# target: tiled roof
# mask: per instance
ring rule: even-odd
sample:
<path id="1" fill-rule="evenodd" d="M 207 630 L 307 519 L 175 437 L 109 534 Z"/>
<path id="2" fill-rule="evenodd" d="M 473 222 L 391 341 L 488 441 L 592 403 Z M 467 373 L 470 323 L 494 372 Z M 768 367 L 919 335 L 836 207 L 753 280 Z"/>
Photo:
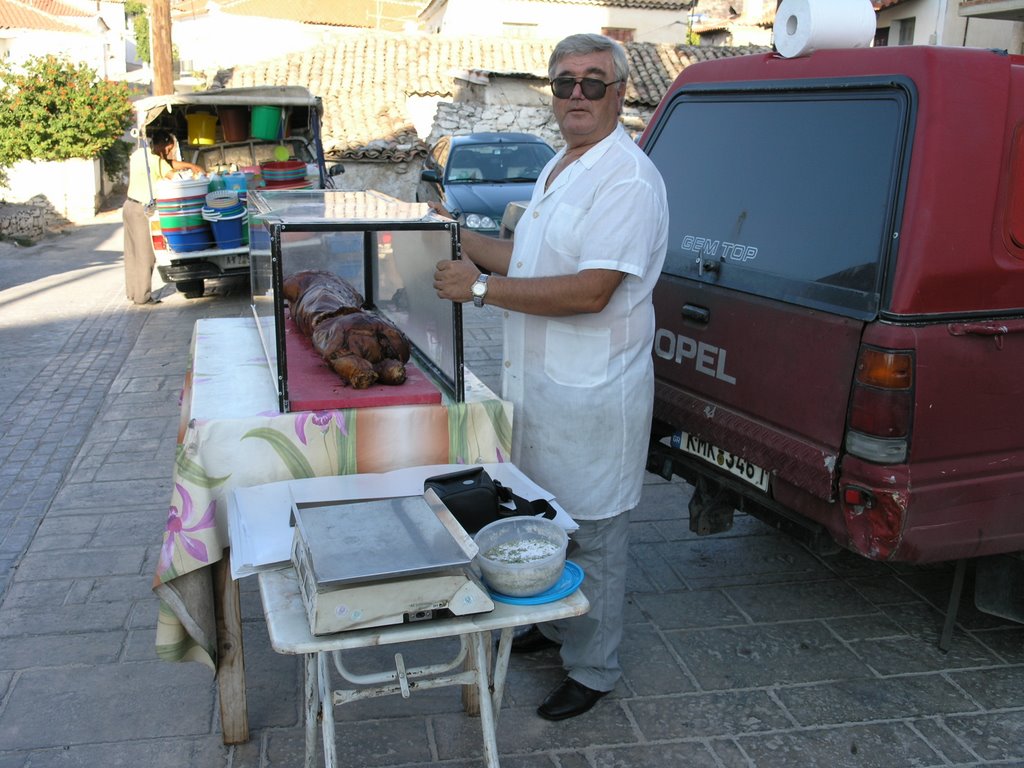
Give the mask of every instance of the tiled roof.
<path id="1" fill-rule="evenodd" d="M 278 0 L 217 0 L 216 4 L 220 11 L 228 14 L 286 20 L 310 24 L 339 27 L 350 27 L 402 31 L 406 22 L 415 22 L 420 10 L 427 0 L 345 0 L 341 2 L 325 2 L 321 0 L 289 0 L 285 3 Z M 207 14 L 209 3 L 205 0 L 178 0 L 173 6 L 173 17 L 195 18 Z"/>
<path id="2" fill-rule="evenodd" d="M 80 33 L 84 31 L 79 27 L 63 22 L 48 12 L 35 9 L 28 4 L 14 0 L 0 0 L 0 29 L 25 30 Z"/>
<path id="3" fill-rule="evenodd" d="M 769 51 L 770 47 L 744 46 L 679 46 L 668 44 L 642 43 L 628 43 L 624 45 L 630 58 L 631 75 L 627 90 L 626 101 L 631 104 L 653 108 L 658 104 L 670 85 L 685 67 L 696 62 L 732 57 L 740 55 Z"/>
<path id="4" fill-rule="evenodd" d="M 454 93 L 453 72 L 469 70 L 522 74 L 546 80 L 548 58 L 556 41 L 524 41 L 503 38 L 457 37 L 365 31 L 357 33 L 338 33 L 335 44 L 325 45 L 277 59 L 223 71 L 215 77 L 213 87 L 236 87 L 295 84 L 304 86 L 324 100 L 324 149 L 335 157 L 397 160 L 424 153 L 425 147 L 404 112 L 409 95 L 452 97 Z M 751 47 L 735 48 L 680 46 L 650 43 L 626 43 L 631 65 L 631 75 L 625 99 L 632 106 L 653 108 L 682 69 L 693 62 L 769 50 Z"/>
<path id="5" fill-rule="evenodd" d="M 709 34 L 717 32 L 725 32 L 730 30 L 732 26 L 728 20 L 716 20 L 712 19 L 698 24 L 693 24 L 692 31 L 696 34 L 700 35 Z"/>
<path id="6" fill-rule="evenodd" d="M 691 0 L 533 0 L 533 2 L 556 4 L 567 4 L 636 9 L 682 11 L 687 10 L 696 3 Z"/>
<path id="7" fill-rule="evenodd" d="M 95 15 L 76 7 L 58 0 L 15 0 L 23 5 L 28 6 L 39 12 L 53 16 L 67 17 L 90 18 Z"/>
<path id="8" fill-rule="evenodd" d="M 606 7 L 653 10 L 686 11 L 696 5 L 696 0 L 531 0 L 532 2 L 563 5 L 567 4 Z M 445 0 L 432 0 L 431 5 L 443 3 Z M 429 5 L 425 1 L 424 6 Z"/>

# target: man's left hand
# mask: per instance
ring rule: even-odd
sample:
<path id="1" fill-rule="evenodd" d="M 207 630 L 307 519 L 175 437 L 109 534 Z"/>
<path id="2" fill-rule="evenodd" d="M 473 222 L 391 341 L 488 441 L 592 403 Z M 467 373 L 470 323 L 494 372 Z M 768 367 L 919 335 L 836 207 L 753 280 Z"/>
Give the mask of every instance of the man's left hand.
<path id="1" fill-rule="evenodd" d="M 470 261 L 465 259 L 459 260 L 444 260 L 437 263 L 434 278 L 433 286 L 440 298 L 462 303 L 472 300 L 471 287 L 482 272 Z"/>

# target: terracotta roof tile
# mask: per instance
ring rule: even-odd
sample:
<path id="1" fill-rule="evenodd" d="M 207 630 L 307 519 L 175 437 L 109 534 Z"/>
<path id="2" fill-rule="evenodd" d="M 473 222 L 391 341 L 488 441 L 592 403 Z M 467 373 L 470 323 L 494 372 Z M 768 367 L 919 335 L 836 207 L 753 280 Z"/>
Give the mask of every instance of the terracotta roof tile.
<path id="1" fill-rule="evenodd" d="M 53 32 L 67 32 L 82 33 L 82 28 L 64 22 L 47 12 L 30 7 L 27 3 L 18 2 L 14 0 L 0 0 L 0 29 L 48 31 Z"/>
<path id="2" fill-rule="evenodd" d="M 15 0 L 23 5 L 28 6 L 35 10 L 52 16 L 65 17 L 92 18 L 93 14 L 72 5 L 55 0 Z"/>
<path id="3" fill-rule="evenodd" d="M 416 34 L 404 35 L 372 31 L 336 34 L 337 42 L 258 64 L 240 66 L 216 74 L 211 87 L 239 87 L 261 85 L 303 85 L 324 101 L 323 135 L 325 150 L 334 157 L 399 160 L 422 154 L 426 149 L 405 113 L 405 103 L 410 95 L 453 97 L 454 89 L 453 73 L 469 70 L 508 74 L 515 73 L 546 80 L 548 58 L 556 41 L 531 41 L 500 38 L 466 38 Z M 625 46 L 631 62 L 631 75 L 625 99 L 632 106 L 654 108 L 682 68 L 698 61 L 769 50 L 755 47 L 730 48 L 682 46 L 650 43 L 629 43 Z"/>
<path id="4" fill-rule="evenodd" d="M 426 0 L 351 0 L 343 2 L 325 2 L 321 0 L 291 0 L 284 2 L 277 0 L 221 0 L 218 4 L 220 11 L 228 14 L 286 20 L 326 26 L 364 28 L 402 31 L 407 22 L 415 22 L 420 11 Z M 179 0 L 174 6 L 173 16 L 195 18 L 207 14 L 207 0 Z"/>
<path id="5" fill-rule="evenodd" d="M 679 11 L 686 11 L 695 4 L 690 0 L 533 0 L 533 2 L 556 4 L 565 4 L 636 9 L 645 9 Z"/>

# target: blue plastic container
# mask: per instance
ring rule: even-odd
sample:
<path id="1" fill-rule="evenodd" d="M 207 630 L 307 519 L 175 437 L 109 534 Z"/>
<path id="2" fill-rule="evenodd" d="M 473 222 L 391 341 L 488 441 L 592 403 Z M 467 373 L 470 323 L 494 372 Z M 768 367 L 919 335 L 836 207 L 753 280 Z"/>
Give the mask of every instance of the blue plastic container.
<path id="1" fill-rule="evenodd" d="M 171 250 L 177 252 L 189 252 L 207 249 L 214 246 L 214 239 L 210 230 L 207 226 L 196 228 L 191 228 L 184 231 L 172 231 L 164 230 L 163 233 L 166 241 Z"/>
<path id="2" fill-rule="evenodd" d="M 246 218 L 244 214 L 228 218 L 220 218 L 209 222 L 218 248 L 224 249 L 241 247 L 243 243 L 243 225 Z"/>
<path id="3" fill-rule="evenodd" d="M 248 181 L 245 173 L 239 172 L 235 172 L 222 175 L 223 188 L 227 190 L 232 190 L 237 192 L 244 193 L 247 189 Z"/>

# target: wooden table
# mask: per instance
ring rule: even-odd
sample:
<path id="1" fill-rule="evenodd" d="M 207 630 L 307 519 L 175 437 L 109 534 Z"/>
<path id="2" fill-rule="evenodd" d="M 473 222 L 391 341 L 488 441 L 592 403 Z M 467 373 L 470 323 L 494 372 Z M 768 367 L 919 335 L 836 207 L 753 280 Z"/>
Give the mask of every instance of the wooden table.
<path id="1" fill-rule="evenodd" d="M 513 627 L 583 615 L 589 610 L 589 603 L 581 590 L 555 602 L 539 605 L 515 605 L 497 602 L 492 612 L 349 631 L 325 636 L 312 636 L 293 567 L 259 573 L 260 592 L 272 646 L 280 654 L 304 655 L 305 687 L 305 768 L 314 768 L 316 757 L 316 721 L 320 715 L 326 768 L 337 767 L 333 706 L 364 698 L 399 694 L 407 698 L 412 690 L 457 685 L 474 685 L 479 693 L 479 709 L 486 766 L 499 768 L 496 731 L 510 655 Z M 446 663 L 406 669 L 401 653 L 395 655 L 395 668 L 376 673 L 356 675 L 347 670 L 342 661 L 343 650 L 414 642 L 447 637 L 460 638 L 460 654 Z M 492 670 L 487 662 L 491 632 L 501 632 Z M 361 687 L 333 690 L 331 665 L 344 680 Z M 466 656 L 468 643 L 471 663 L 468 669 L 452 674 Z"/>
<path id="2" fill-rule="evenodd" d="M 195 326 L 183 390 L 173 487 L 153 589 L 161 599 L 156 638 L 157 655 L 168 661 L 199 661 L 217 670 L 224 743 L 241 743 L 249 740 L 238 589 L 227 566 L 227 498 L 230 490 L 283 480 L 388 471 L 418 465 L 504 462 L 511 453 L 512 408 L 467 371 L 466 402 L 280 413 L 274 383 L 252 318 L 200 319 Z"/>

